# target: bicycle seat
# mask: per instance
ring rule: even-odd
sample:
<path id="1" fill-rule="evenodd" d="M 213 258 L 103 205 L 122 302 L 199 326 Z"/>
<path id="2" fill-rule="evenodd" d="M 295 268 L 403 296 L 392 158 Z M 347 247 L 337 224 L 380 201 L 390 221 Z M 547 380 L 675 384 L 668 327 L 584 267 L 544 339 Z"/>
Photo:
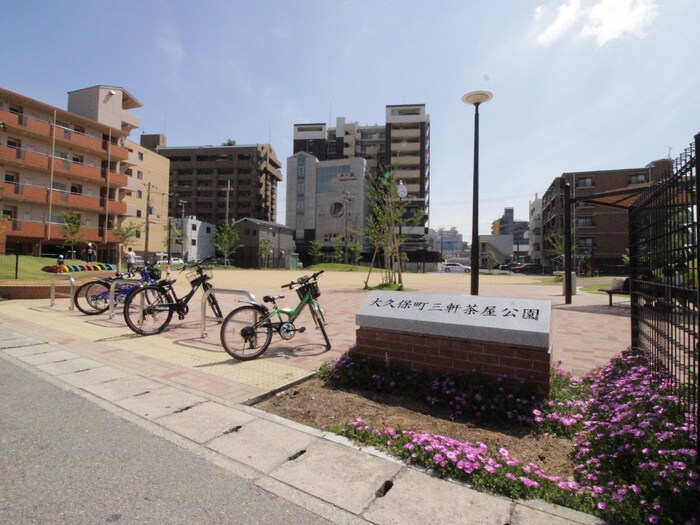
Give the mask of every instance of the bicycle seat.
<path id="1" fill-rule="evenodd" d="M 281 299 L 285 297 L 284 295 L 277 295 L 269 296 L 267 295 L 263 297 L 263 301 L 265 302 L 269 302 L 274 303 L 277 299 Z"/>

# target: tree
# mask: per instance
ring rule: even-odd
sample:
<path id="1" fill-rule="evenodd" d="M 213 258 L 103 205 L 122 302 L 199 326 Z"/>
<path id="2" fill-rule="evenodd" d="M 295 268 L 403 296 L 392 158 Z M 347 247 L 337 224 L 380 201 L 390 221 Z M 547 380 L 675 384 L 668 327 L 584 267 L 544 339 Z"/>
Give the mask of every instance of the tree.
<path id="1" fill-rule="evenodd" d="M 353 243 L 348 248 L 350 260 L 350 264 L 356 265 L 361 257 L 362 251 L 362 245 L 359 243 Z"/>
<path id="2" fill-rule="evenodd" d="M 181 229 L 176 226 L 175 222 L 171 218 L 167 223 L 163 225 L 163 229 L 167 234 L 162 242 L 163 248 L 167 249 L 168 245 L 168 238 L 170 238 L 171 243 L 171 249 L 179 246 L 182 254 L 183 242 L 183 234 Z M 173 244 L 176 246 L 172 246 Z"/>
<path id="3" fill-rule="evenodd" d="M 487 264 L 489 272 L 491 274 L 493 269 L 496 265 L 496 258 L 494 254 L 491 250 L 487 250 Z"/>
<path id="4" fill-rule="evenodd" d="M 333 262 L 338 263 L 342 263 L 344 255 L 344 251 L 343 246 L 340 239 L 337 239 L 333 244 Z"/>
<path id="5" fill-rule="evenodd" d="M 259 264 L 263 267 L 269 267 L 273 249 L 272 246 L 273 243 L 271 238 L 267 237 L 262 237 L 259 242 L 259 254 L 260 260 Z"/>
<path id="6" fill-rule="evenodd" d="M 63 246 L 70 246 L 71 258 L 75 258 L 75 244 L 83 241 L 85 234 L 85 228 L 83 220 L 80 214 L 74 211 L 70 211 L 62 213 L 61 217 L 64 222 L 63 230 L 64 236 Z"/>
<path id="7" fill-rule="evenodd" d="M 310 257 L 312 261 L 312 264 L 318 264 L 323 254 L 323 247 L 321 243 L 315 240 L 310 242 L 307 251 L 307 253 Z"/>
<path id="8" fill-rule="evenodd" d="M 369 180 L 368 200 L 370 211 L 365 232 L 365 237 L 374 248 L 372 259 L 365 284 L 367 289 L 372 269 L 378 255 L 382 253 L 385 259 L 384 271 L 382 277 L 382 284 L 398 284 L 402 289 L 402 256 L 400 250 L 402 240 L 397 232 L 401 225 L 411 225 L 420 224 L 425 212 L 419 211 L 410 216 L 407 212 L 410 201 L 399 198 L 396 181 L 393 176 L 395 167 L 382 167 L 383 174 L 373 180 Z"/>
<path id="9" fill-rule="evenodd" d="M 228 266 L 229 259 L 232 258 L 239 246 L 239 235 L 231 224 L 223 224 L 216 228 L 214 239 L 214 246 L 223 253 L 224 259 L 224 263 Z"/>
<path id="10" fill-rule="evenodd" d="M 223 143 L 222 142 L 222 146 L 235 146 L 237 142 L 229 138 Z"/>
<path id="11" fill-rule="evenodd" d="M 136 224 L 131 221 L 129 221 L 128 225 L 114 226 L 114 236 L 118 239 L 120 243 L 124 244 L 125 246 L 131 244 L 134 239 L 140 234 L 143 224 L 141 223 Z"/>

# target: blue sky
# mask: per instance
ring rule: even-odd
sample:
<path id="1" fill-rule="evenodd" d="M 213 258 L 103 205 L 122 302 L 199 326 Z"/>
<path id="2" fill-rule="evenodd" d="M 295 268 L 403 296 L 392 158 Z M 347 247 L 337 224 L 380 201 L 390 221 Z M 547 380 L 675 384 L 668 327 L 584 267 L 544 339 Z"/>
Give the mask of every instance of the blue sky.
<path id="1" fill-rule="evenodd" d="M 641 167 L 653 160 L 680 153 L 700 130 L 700 3 L 696 0 L 450 0 L 314 1 L 214 0 L 68 1 L 0 0 L 0 14 L 4 20 L 4 51 L 0 56 L 0 86 L 65 109 L 68 91 L 99 84 L 123 86 L 144 105 L 138 111 L 144 133 L 166 133 L 169 146 L 216 145 L 230 138 L 242 144 L 271 142 L 284 166 L 292 151 L 293 123 L 334 122 L 338 115 L 365 125 L 385 122 L 385 105 L 424 103 L 431 118 L 431 228 L 456 226 L 468 239 L 471 228 L 473 141 L 473 107 L 461 103 L 463 93 L 480 89 L 492 91 L 495 98 L 480 108 L 480 233 L 490 233 L 490 223 L 501 216 L 505 207 L 514 207 L 516 219 L 528 219 L 528 202 L 545 191 L 554 177 L 564 172 Z M 286 172 L 277 219 L 284 222 Z"/>

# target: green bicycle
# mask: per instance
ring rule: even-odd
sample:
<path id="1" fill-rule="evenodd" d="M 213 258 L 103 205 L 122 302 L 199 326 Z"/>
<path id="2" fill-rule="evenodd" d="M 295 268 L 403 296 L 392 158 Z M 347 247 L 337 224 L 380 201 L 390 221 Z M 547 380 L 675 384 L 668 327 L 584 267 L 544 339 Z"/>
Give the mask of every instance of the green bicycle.
<path id="1" fill-rule="evenodd" d="M 226 352 L 234 358 L 243 361 L 255 359 L 263 354 L 269 346 L 274 331 L 284 340 L 291 340 L 297 332 L 301 333 L 305 332 L 305 327 L 298 328 L 293 324 L 305 307 L 309 307 L 314 323 L 323 335 L 327 351 L 332 347 L 325 328 L 326 324 L 322 307 L 316 300 L 320 295 L 317 281 L 323 270 L 308 276 L 304 276 L 281 287 L 283 288 L 296 289 L 300 301 L 296 308 L 283 308 L 276 305 L 276 300 L 284 298 L 284 295 L 263 297 L 263 302 L 273 304 L 271 309 L 265 305 L 254 301 L 241 301 L 249 303 L 230 312 L 223 322 L 221 329 L 221 342 Z"/>

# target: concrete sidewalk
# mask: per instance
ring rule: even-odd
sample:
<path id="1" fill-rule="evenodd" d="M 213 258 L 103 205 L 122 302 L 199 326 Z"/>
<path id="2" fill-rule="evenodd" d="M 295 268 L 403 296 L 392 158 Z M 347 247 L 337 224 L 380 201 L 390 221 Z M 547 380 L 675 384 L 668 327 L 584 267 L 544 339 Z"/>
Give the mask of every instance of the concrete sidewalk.
<path id="1" fill-rule="evenodd" d="M 208 328 L 209 338 L 201 338 L 198 304 L 191 304 L 192 310 L 184 321 L 174 320 L 170 329 L 158 336 L 140 337 L 128 331 L 119 312 L 112 320 L 106 315 L 89 317 L 68 309 L 68 299 L 61 299 L 52 309 L 46 300 L 20 300 L 0 302 L 0 356 L 19 364 L 175 442 L 199 450 L 267 490 L 292 501 L 336 523 L 520 523 L 598 523 L 592 517 L 539 502 L 519 502 L 475 492 L 460 484 L 439 480 L 372 450 L 357 448 L 344 439 L 270 415 L 245 404 L 314 373 L 322 362 L 337 358 L 354 343 L 354 314 L 366 295 L 352 287 L 323 288 L 321 301 L 327 312 L 332 350 L 325 351 L 321 334 L 311 329 L 289 341 L 276 340 L 263 358 L 248 362 L 233 361 L 220 347 L 217 326 Z M 482 295 L 548 298 L 553 302 L 552 342 L 554 363 L 561 362 L 562 368 L 579 374 L 602 364 L 629 344 L 629 302 L 607 307 L 607 296 L 578 294 L 573 305 L 564 305 L 560 285 L 528 285 L 524 283 L 483 283 Z M 418 279 L 408 287 L 422 291 L 450 293 L 463 285 L 464 276 L 453 275 L 452 281 L 432 282 Z M 225 313 L 236 307 L 235 296 L 218 295 Z M 276 292 L 250 281 L 255 296 Z M 310 318 L 302 316 L 301 325 L 313 326 Z M 216 283 L 221 289 L 234 286 Z"/>

